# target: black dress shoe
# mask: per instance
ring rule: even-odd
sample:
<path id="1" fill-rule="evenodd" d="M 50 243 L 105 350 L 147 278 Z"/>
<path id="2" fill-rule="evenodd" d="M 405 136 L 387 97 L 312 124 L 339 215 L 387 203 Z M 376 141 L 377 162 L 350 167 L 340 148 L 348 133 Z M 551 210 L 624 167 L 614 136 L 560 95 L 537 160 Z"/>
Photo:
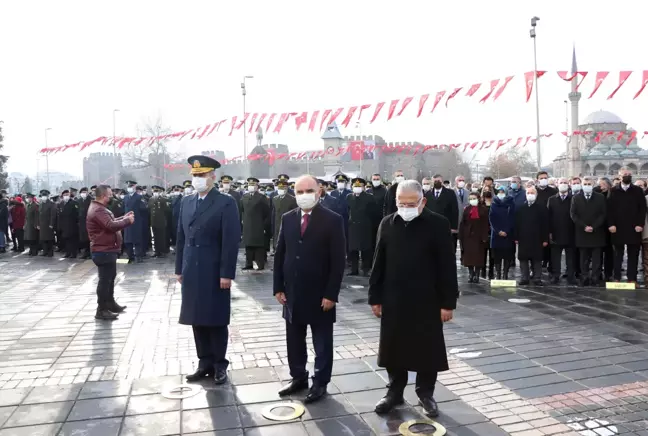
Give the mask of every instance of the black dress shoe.
<path id="1" fill-rule="evenodd" d="M 309 387 L 307 378 L 303 379 L 294 379 L 287 385 L 282 388 L 278 393 L 279 396 L 285 396 L 289 395 L 305 390 Z"/>
<path id="2" fill-rule="evenodd" d="M 215 375 L 214 377 L 214 381 L 216 385 L 221 385 L 226 383 L 228 379 L 227 372 L 226 370 L 217 370 Z"/>
<path id="3" fill-rule="evenodd" d="M 189 382 L 195 382 L 205 378 L 209 378 L 214 372 L 212 368 L 206 369 L 202 368 L 198 368 L 194 373 L 186 376 L 186 380 Z"/>
<path id="4" fill-rule="evenodd" d="M 348 276 L 358 276 L 359 274 L 359 272 L 357 271 L 352 271 L 348 273 Z"/>
<path id="5" fill-rule="evenodd" d="M 326 395 L 327 391 L 326 386 L 315 384 L 310 388 L 309 392 L 305 398 L 304 401 L 306 404 L 315 402 L 319 400 Z"/>
<path id="6" fill-rule="evenodd" d="M 432 396 L 427 397 L 419 398 L 419 404 L 424 408 L 426 415 L 432 417 L 436 417 L 439 415 L 438 406 L 436 402 Z"/>
<path id="7" fill-rule="evenodd" d="M 114 302 L 108 306 L 108 310 L 115 313 L 123 313 L 127 306 L 122 306 L 118 304 L 115 302 Z"/>
<path id="8" fill-rule="evenodd" d="M 252 266 L 245 266 L 241 269 L 244 271 L 252 270 L 255 268 Z"/>
<path id="9" fill-rule="evenodd" d="M 395 394 L 388 393 L 375 405 L 375 412 L 378 414 L 386 414 L 390 412 L 396 406 L 404 404 L 404 400 L 403 397 Z"/>
<path id="10" fill-rule="evenodd" d="M 95 319 L 100 320 L 114 320 L 118 319 L 118 314 L 105 309 L 101 310 L 97 310 L 95 317 Z"/>

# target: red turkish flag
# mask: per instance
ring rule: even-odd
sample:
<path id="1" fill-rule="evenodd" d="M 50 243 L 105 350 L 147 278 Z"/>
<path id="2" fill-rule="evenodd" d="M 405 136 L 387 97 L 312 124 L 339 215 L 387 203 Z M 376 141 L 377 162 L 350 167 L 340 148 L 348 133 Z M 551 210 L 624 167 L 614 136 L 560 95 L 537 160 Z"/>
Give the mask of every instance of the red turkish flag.
<path id="1" fill-rule="evenodd" d="M 430 113 L 433 113 L 437 106 L 444 96 L 446 92 L 445 90 L 443 91 L 441 91 L 437 92 L 433 106 L 433 107 Z"/>
<path id="2" fill-rule="evenodd" d="M 378 103 L 374 112 L 374 114 L 371 120 L 370 119 L 370 123 L 372 123 L 375 121 L 379 114 L 382 108 L 385 104 L 385 102 L 381 102 L 379 103 Z"/>
<path id="3" fill-rule="evenodd" d="M 348 127 L 349 124 L 354 115 L 358 108 L 358 106 L 354 106 L 350 107 L 346 115 L 341 124 L 344 127 Z"/>
<path id="4" fill-rule="evenodd" d="M 490 91 L 480 100 L 480 103 L 484 103 L 491 95 L 492 94 L 499 83 L 500 79 L 495 79 L 490 81 L 492 82 L 490 83 L 491 87 Z"/>
<path id="5" fill-rule="evenodd" d="M 507 77 L 506 77 L 504 82 L 500 88 L 498 89 L 493 98 L 493 101 L 496 101 L 500 96 L 503 92 L 508 84 L 513 78 L 515 76 L 509 76 Z"/>
<path id="6" fill-rule="evenodd" d="M 308 114 L 307 112 L 302 112 L 301 115 L 297 116 L 295 119 L 296 127 L 296 129 L 298 132 L 301 126 L 301 125 L 307 122 L 307 118 Z"/>
<path id="7" fill-rule="evenodd" d="M 258 116 L 258 113 L 254 113 L 251 120 L 249 130 L 248 128 L 248 133 L 252 133 L 252 132 L 254 128 L 255 122 Z"/>
<path id="8" fill-rule="evenodd" d="M 397 114 L 397 116 L 401 116 L 401 115 L 406 108 L 411 102 L 413 99 L 413 97 L 408 97 L 403 100 L 402 105 L 400 110 Z"/>
<path id="9" fill-rule="evenodd" d="M 364 146 L 364 141 L 351 141 L 349 144 L 349 149 L 351 153 L 351 160 L 362 160 L 363 156 Z"/>
<path id="10" fill-rule="evenodd" d="M 202 132 L 198 135 L 198 139 L 202 139 L 202 138 L 207 132 L 210 129 L 211 125 L 212 124 L 208 125 L 207 125 Z"/>
<path id="11" fill-rule="evenodd" d="M 618 85 L 613 92 L 609 95 L 607 99 L 612 99 L 617 92 L 623 85 L 632 73 L 632 71 L 621 71 L 619 74 L 619 83 Z"/>
<path id="12" fill-rule="evenodd" d="M 237 119 L 237 116 L 235 116 L 232 118 L 231 129 L 229 135 L 230 136 L 231 136 L 235 128 L 236 123 Z"/>
<path id="13" fill-rule="evenodd" d="M 333 110 L 325 110 L 322 116 L 320 123 L 320 132 L 323 128 L 325 123 L 329 116 L 332 111 Z"/>
<path id="14" fill-rule="evenodd" d="M 595 84 L 595 86 L 592 92 L 587 99 L 591 99 L 598 90 L 602 84 L 603 82 L 609 74 L 609 72 L 604 71 L 600 71 L 596 73 Z"/>
<path id="15" fill-rule="evenodd" d="M 273 131 L 273 133 L 280 133 L 281 130 L 284 124 L 288 119 L 290 114 L 288 113 L 282 113 Z"/>
<path id="16" fill-rule="evenodd" d="M 417 118 L 421 116 L 423 108 L 424 108 L 425 104 L 429 97 L 429 94 L 424 94 L 423 96 L 422 94 L 419 100 L 419 107 L 417 115 Z"/>
<path id="17" fill-rule="evenodd" d="M 370 108 L 371 106 L 371 104 L 365 104 L 361 106 L 359 112 L 358 119 L 359 121 L 362 115 L 362 112 L 366 109 Z"/>
<path id="18" fill-rule="evenodd" d="M 319 115 L 319 111 L 317 110 L 318 111 L 314 111 L 311 117 L 308 130 L 311 132 L 313 132 Z"/>
<path id="19" fill-rule="evenodd" d="M 535 72 L 532 71 L 524 73 L 525 84 L 526 88 L 526 102 L 529 102 L 529 100 L 533 90 L 534 81 L 533 76 L 534 78 L 534 73 Z"/>
<path id="20" fill-rule="evenodd" d="M 471 86 L 466 95 L 466 96 L 471 97 L 478 91 L 481 86 L 481 83 L 478 83 Z"/>
<path id="21" fill-rule="evenodd" d="M 343 110 L 343 108 L 338 108 L 333 114 L 331 117 L 330 122 L 329 120 L 328 124 L 332 124 L 336 120 Z"/>
<path id="22" fill-rule="evenodd" d="M 276 113 L 272 113 L 269 118 L 266 127 L 266 131 L 267 133 L 270 129 L 270 127 L 274 119 L 277 114 Z"/>
<path id="23" fill-rule="evenodd" d="M 562 80 L 570 82 L 572 80 L 578 75 L 578 72 L 573 73 L 572 75 L 568 77 L 567 74 L 569 73 L 566 71 L 558 71 L 557 73 Z"/>
<path id="24" fill-rule="evenodd" d="M 267 116 L 267 113 L 263 113 L 260 118 L 258 122 L 257 127 L 253 130 L 258 131 L 262 123 Z"/>
<path id="25" fill-rule="evenodd" d="M 238 130 L 246 123 L 248 118 L 250 114 L 248 113 L 244 113 L 244 118 L 241 120 L 236 128 L 236 130 Z"/>
<path id="26" fill-rule="evenodd" d="M 387 120 L 389 121 L 393 116 L 395 109 L 399 101 L 399 99 L 395 99 L 390 102 L 389 110 L 388 112 L 388 116 Z"/>
<path id="27" fill-rule="evenodd" d="M 642 85 L 638 92 L 637 92 L 633 98 L 634 99 L 635 99 L 641 94 L 648 84 L 648 70 L 644 70 L 643 73 L 642 81 Z"/>
<path id="28" fill-rule="evenodd" d="M 446 100 L 445 105 L 446 109 L 448 106 L 448 102 L 456 96 L 462 88 L 463 87 L 458 87 L 460 88 L 455 88 L 455 90 L 450 94 Z"/>

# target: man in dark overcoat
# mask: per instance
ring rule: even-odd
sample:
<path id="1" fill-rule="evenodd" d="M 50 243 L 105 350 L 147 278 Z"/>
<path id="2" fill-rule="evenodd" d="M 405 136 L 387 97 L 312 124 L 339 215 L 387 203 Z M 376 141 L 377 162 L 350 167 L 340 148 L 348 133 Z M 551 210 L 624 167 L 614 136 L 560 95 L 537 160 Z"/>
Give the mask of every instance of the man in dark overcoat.
<path id="1" fill-rule="evenodd" d="M 227 382 L 227 368 L 229 363 L 226 357 L 231 308 L 231 293 L 232 281 L 235 277 L 238 252 L 241 234 L 240 221 L 235 201 L 232 197 L 219 192 L 214 171 L 220 167 L 220 163 L 208 156 L 196 155 L 188 159 L 194 179 L 193 185 L 197 193 L 183 197 L 178 225 L 175 271 L 182 286 L 182 298 L 179 323 L 192 326 L 199 364 L 195 373 L 186 377 L 188 381 L 195 381 L 212 376 L 217 385 Z"/>
<path id="2" fill-rule="evenodd" d="M 608 229 L 611 234 L 611 241 L 614 248 L 614 270 L 613 277 L 614 281 L 620 281 L 624 253 L 627 249 L 627 278 L 629 282 L 637 282 L 638 260 L 642 239 L 642 234 L 647 210 L 645 197 L 642 189 L 632 183 L 632 173 L 626 169 L 620 170 L 621 182 L 610 190 L 607 207 L 607 221 Z"/>
<path id="3" fill-rule="evenodd" d="M 329 193 L 331 197 L 337 200 L 338 208 L 337 213 L 342 216 L 344 223 L 344 233 L 347 245 L 347 253 L 348 251 L 348 245 L 349 239 L 348 233 L 349 215 L 348 204 L 346 200 L 347 196 L 353 192 L 347 188 L 350 179 L 345 174 L 339 174 L 334 180 L 336 188 Z"/>
<path id="4" fill-rule="evenodd" d="M 408 371 L 416 371 L 416 392 L 423 407 L 430 416 L 438 416 L 438 407 L 433 397 L 438 372 L 449 370 L 443 332 L 443 323 L 451 320 L 458 296 L 457 272 L 453 238 L 448 220 L 442 216 L 426 209 L 421 185 L 413 179 L 399 182 L 395 199 L 398 204 L 398 212 L 385 217 L 380 224 L 369 289 L 369 303 L 375 316 L 381 319 L 378 365 L 387 369 L 390 383 L 387 394 L 376 406 L 376 413 L 387 413 L 394 407 L 403 403 L 403 393 L 408 381 Z"/>
<path id="5" fill-rule="evenodd" d="M 376 214 L 376 206 L 372 195 L 365 192 L 366 181 L 361 178 L 354 178 L 352 181 L 352 188 L 353 192 L 347 196 L 346 201 L 349 212 L 349 228 L 348 235 L 349 239 L 348 244 L 351 267 L 350 275 L 359 275 L 359 270 L 360 256 L 362 259 L 362 271 L 364 276 L 369 276 L 373 254 L 372 250 L 373 240 L 373 224 Z"/>
<path id="6" fill-rule="evenodd" d="M 337 302 L 345 267 L 346 243 L 345 243 L 342 217 L 319 204 L 319 187 L 316 179 L 311 176 L 301 176 L 295 183 L 296 200 L 299 207 L 282 216 L 282 222 L 275 253 L 273 285 L 273 294 L 283 306 L 283 316 L 286 321 L 286 337 L 291 383 L 278 392 L 281 396 L 293 394 L 308 388 L 307 354 L 306 339 L 308 324 L 311 328 L 315 354 L 313 384 L 304 402 L 314 402 L 326 395 L 326 388 L 331 379 L 333 360 L 333 325 L 336 320 L 335 306 Z"/>
<path id="7" fill-rule="evenodd" d="M 172 188 L 171 209 L 171 244 L 175 247 L 177 239 L 177 231 L 179 214 L 183 191 L 183 187 L 179 185 L 174 185 Z"/>
<path id="8" fill-rule="evenodd" d="M 536 285 L 542 285 L 541 279 L 543 252 L 544 247 L 548 246 L 549 238 L 549 231 L 546 204 L 541 204 L 537 202 L 537 191 L 535 187 L 526 188 L 526 202 L 520 207 L 516 209 L 515 214 L 514 238 L 518 247 L 517 252 L 520 263 L 521 276 L 520 285 L 528 285 L 530 282 L 530 262 L 536 274 L 534 280 Z"/>
<path id="9" fill-rule="evenodd" d="M 39 237 L 43 251 L 42 256 L 53 257 L 54 249 L 55 230 L 56 220 L 56 205 L 49 198 L 50 192 L 47 190 L 40 190 L 41 200 L 39 207 L 39 224 L 38 222 Z"/>
<path id="10" fill-rule="evenodd" d="M 575 245 L 578 250 L 581 268 L 580 286 L 586 285 L 597 286 L 601 272 L 601 253 L 607 242 L 607 230 L 606 226 L 607 204 L 605 195 L 593 191 L 595 179 L 586 176 L 582 181 L 582 193 L 572 196 L 570 216 L 574 224 Z"/>
<path id="11" fill-rule="evenodd" d="M 76 258 L 78 253 L 79 237 L 79 204 L 72 196 L 72 187 L 69 191 L 65 189 L 62 193 L 63 200 L 63 206 L 60 215 L 60 226 L 64 244 L 64 258 Z"/>
<path id="12" fill-rule="evenodd" d="M 571 210 L 572 195 L 569 192 L 569 183 L 567 178 L 560 178 L 558 182 L 558 193 L 548 199 L 547 203 L 549 231 L 551 248 L 551 264 L 552 284 L 559 284 L 561 275 L 561 262 L 563 250 L 565 252 L 567 281 L 571 286 L 576 284 L 574 265 L 574 225 L 570 216 Z"/>
<path id="13" fill-rule="evenodd" d="M 451 229 L 458 233 L 459 225 L 459 208 L 455 192 L 454 191 L 443 186 L 443 178 L 439 173 L 433 176 L 431 189 L 424 193 L 426 200 L 426 208 L 447 218 L 450 223 Z"/>
<path id="14" fill-rule="evenodd" d="M 91 255 L 90 250 L 90 241 L 88 235 L 86 223 L 87 212 L 93 197 L 89 195 L 87 187 L 82 187 L 79 191 L 79 196 L 78 200 L 79 206 L 79 240 L 81 252 L 81 259 L 90 259 Z"/>
<path id="15" fill-rule="evenodd" d="M 127 181 L 129 194 L 124 198 L 124 205 L 125 213 L 133 212 L 135 219 L 134 225 L 124 228 L 124 241 L 129 259 L 128 263 L 142 263 L 145 253 L 145 245 L 147 242 L 144 235 L 148 232 L 148 220 L 147 218 L 148 212 L 145 201 L 142 195 L 142 188 L 134 181 Z"/>
<path id="16" fill-rule="evenodd" d="M 276 245 L 278 240 L 280 227 L 281 227 L 281 217 L 286 213 L 298 207 L 294 196 L 288 193 L 288 182 L 280 179 L 277 183 L 278 190 L 276 195 L 272 198 L 273 234 L 273 249 L 276 249 Z"/>
<path id="17" fill-rule="evenodd" d="M 372 174 L 371 185 L 366 191 L 368 193 L 372 195 L 375 204 L 374 211 L 374 216 L 372 219 L 372 252 L 375 247 L 378 227 L 384 215 L 384 203 L 387 190 L 379 173 Z"/>
<path id="18" fill-rule="evenodd" d="M 400 182 L 404 181 L 404 175 L 403 171 L 399 169 L 394 172 L 394 178 L 393 182 L 387 189 L 383 206 L 383 216 L 387 216 L 397 211 L 396 202 L 396 193 L 397 187 Z"/>
<path id="19" fill-rule="evenodd" d="M 253 262 L 257 262 L 258 270 L 264 270 L 267 258 L 266 245 L 266 234 L 270 234 L 270 203 L 266 196 L 258 191 L 259 180 L 253 177 L 247 178 L 248 186 L 248 191 L 243 197 L 241 201 L 241 212 L 243 216 L 243 245 L 245 249 L 246 263 L 242 270 L 250 270 L 254 269 Z"/>
<path id="20" fill-rule="evenodd" d="M 155 185 L 153 187 L 152 185 L 153 195 L 148 201 L 148 208 L 150 212 L 150 226 L 153 232 L 154 244 L 154 257 L 162 257 L 167 253 L 169 240 L 167 233 L 168 224 L 167 221 L 169 215 L 170 209 L 167 199 L 162 197 L 161 194 L 165 188 Z"/>
<path id="21" fill-rule="evenodd" d="M 321 179 L 318 179 L 319 190 L 319 203 L 324 207 L 342 216 L 340 210 L 339 201 L 335 198 L 331 196 L 329 191 L 331 188 L 330 183 Z"/>
<path id="22" fill-rule="evenodd" d="M 26 220 L 24 230 L 24 237 L 29 247 L 29 256 L 36 256 L 39 251 L 39 232 L 38 228 L 39 224 L 39 205 L 35 196 L 31 193 L 26 193 L 26 200 L 27 204 L 26 213 Z"/>

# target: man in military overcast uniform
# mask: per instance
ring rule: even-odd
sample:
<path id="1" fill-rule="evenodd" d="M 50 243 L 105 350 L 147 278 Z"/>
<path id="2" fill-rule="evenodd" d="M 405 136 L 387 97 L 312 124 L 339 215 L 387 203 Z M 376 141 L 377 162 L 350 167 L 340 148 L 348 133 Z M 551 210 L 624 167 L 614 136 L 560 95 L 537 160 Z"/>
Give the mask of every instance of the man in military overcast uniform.
<path id="1" fill-rule="evenodd" d="M 29 248 L 29 256 L 37 256 L 39 249 L 39 232 L 38 228 L 39 224 L 39 207 L 34 195 L 31 193 L 27 193 L 26 196 L 27 207 L 26 214 L 26 220 L 24 230 L 24 236 Z"/>
<path id="2" fill-rule="evenodd" d="M 295 197 L 288 192 L 288 181 L 279 179 L 277 183 L 277 193 L 272 200 L 272 204 L 273 222 L 272 226 L 273 230 L 273 248 L 275 250 L 281 225 L 281 217 L 286 213 L 298 207 L 296 201 Z"/>
<path id="3" fill-rule="evenodd" d="M 339 209 L 339 203 L 337 199 L 331 196 L 329 191 L 330 185 L 327 181 L 318 178 L 318 182 L 320 190 L 320 194 L 319 203 L 324 207 L 336 213 L 340 214 Z"/>
<path id="4" fill-rule="evenodd" d="M 264 270 L 266 261 L 266 234 L 270 232 L 269 225 L 270 205 L 268 200 L 263 193 L 258 192 L 259 179 L 251 177 L 247 179 L 248 185 L 248 191 L 243 197 L 241 201 L 241 212 L 243 216 L 243 245 L 245 248 L 246 262 L 243 270 L 253 270 L 253 262 L 256 262 L 259 270 Z"/>
<path id="5" fill-rule="evenodd" d="M 350 275 L 359 275 L 359 264 L 360 256 L 362 259 L 362 271 L 364 276 L 368 277 L 371 265 L 373 255 L 372 251 L 373 237 L 373 223 L 377 206 L 371 194 L 365 192 L 366 181 L 361 178 L 353 178 L 352 185 L 353 192 L 349 194 L 346 200 L 349 211 L 349 237 L 348 246 L 351 265 L 351 270 Z"/>
<path id="6" fill-rule="evenodd" d="M 373 173 L 371 181 L 371 187 L 366 192 L 372 195 L 376 205 L 375 214 L 372 224 L 372 231 L 373 235 L 372 242 L 372 251 L 375 246 L 378 229 L 380 222 L 382 221 L 384 208 L 385 197 L 387 193 L 387 189 L 379 173 Z"/>
<path id="7" fill-rule="evenodd" d="M 154 248 L 154 257 L 163 257 L 167 252 L 168 239 L 167 232 L 167 217 L 169 209 L 169 205 L 166 199 L 161 196 L 161 193 L 165 190 L 161 186 L 152 185 L 153 195 L 148 201 L 148 207 L 150 214 L 150 226 L 153 232 Z"/>
<path id="8" fill-rule="evenodd" d="M 38 226 L 40 242 L 43 250 L 42 256 L 53 257 L 54 247 L 54 238 L 56 219 L 56 205 L 49 199 L 50 193 L 48 190 L 41 190 L 40 192 L 39 219 Z"/>
<path id="9" fill-rule="evenodd" d="M 348 247 L 349 238 L 348 231 L 349 217 L 348 204 L 346 200 L 347 196 L 353 192 L 347 188 L 349 182 L 349 178 L 345 174 L 341 174 L 336 177 L 336 189 L 329 194 L 338 201 L 338 209 L 337 213 L 342 216 L 344 223 L 344 229 L 347 246 Z"/>
<path id="10" fill-rule="evenodd" d="M 60 197 L 60 201 L 56 202 L 57 212 L 56 234 L 57 244 L 57 252 L 61 252 L 65 251 L 65 239 L 63 234 L 62 223 L 62 216 L 64 207 L 66 202 L 66 197 L 69 201 L 70 195 L 69 190 L 62 190 Z"/>
<path id="11" fill-rule="evenodd" d="M 62 234 L 65 253 L 64 258 L 76 258 L 78 253 L 79 237 L 79 203 L 72 197 L 72 192 L 77 191 L 70 187 L 70 191 L 66 190 L 62 192 L 63 202 L 63 206 L 59 217 L 60 219 L 60 226 Z"/>
<path id="12" fill-rule="evenodd" d="M 221 184 L 222 188 L 222 192 L 229 195 L 233 197 L 236 203 L 238 209 L 240 214 L 241 200 L 242 196 L 235 188 L 233 184 L 233 178 L 228 175 L 223 175 L 220 179 Z"/>
<path id="13" fill-rule="evenodd" d="M 82 187 L 79 192 L 79 198 L 78 202 L 79 206 L 79 219 L 78 223 L 79 227 L 79 237 L 80 247 L 82 251 L 81 256 L 82 259 L 90 259 L 90 247 L 88 234 L 86 225 L 86 221 L 88 209 L 93 198 L 88 193 L 88 187 Z"/>
<path id="14" fill-rule="evenodd" d="M 145 217 L 148 213 L 142 194 L 142 188 L 134 181 L 127 181 L 127 187 L 128 195 L 125 197 L 124 202 L 125 213 L 133 211 L 135 218 L 135 224 L 124 229 L 124 240 L 129 260 L 128 263 L 142 262 L 145 254 L 145 234 L 148 230 L 148 225 Z"/>

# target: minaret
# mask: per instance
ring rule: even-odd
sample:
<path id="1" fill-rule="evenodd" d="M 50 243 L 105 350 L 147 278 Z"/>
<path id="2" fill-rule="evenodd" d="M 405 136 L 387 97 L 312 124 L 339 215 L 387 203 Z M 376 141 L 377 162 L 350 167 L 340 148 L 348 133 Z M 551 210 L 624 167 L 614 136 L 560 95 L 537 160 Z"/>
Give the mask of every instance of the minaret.
<path id="1" fill-rule="evenodd" d="M 567 152 L 568 160 L 568 170 L 567 175 L 568 177 L 579 176 L 582 170 L 582 167 L 580 159 L 579 140 L 579 136 L 573 133 L 579 129 L 579 101 L 581 98 L 581 93 L 577 91 L 578 81 L 579 81 L 576 57 L 575 47 L 574 45 L 573 51 L 571 71 L 571 75 L 573 78 L 571 81 L 571 91 L 569 94 L 569 99 L 571 103 L 571 133 Z"/>

